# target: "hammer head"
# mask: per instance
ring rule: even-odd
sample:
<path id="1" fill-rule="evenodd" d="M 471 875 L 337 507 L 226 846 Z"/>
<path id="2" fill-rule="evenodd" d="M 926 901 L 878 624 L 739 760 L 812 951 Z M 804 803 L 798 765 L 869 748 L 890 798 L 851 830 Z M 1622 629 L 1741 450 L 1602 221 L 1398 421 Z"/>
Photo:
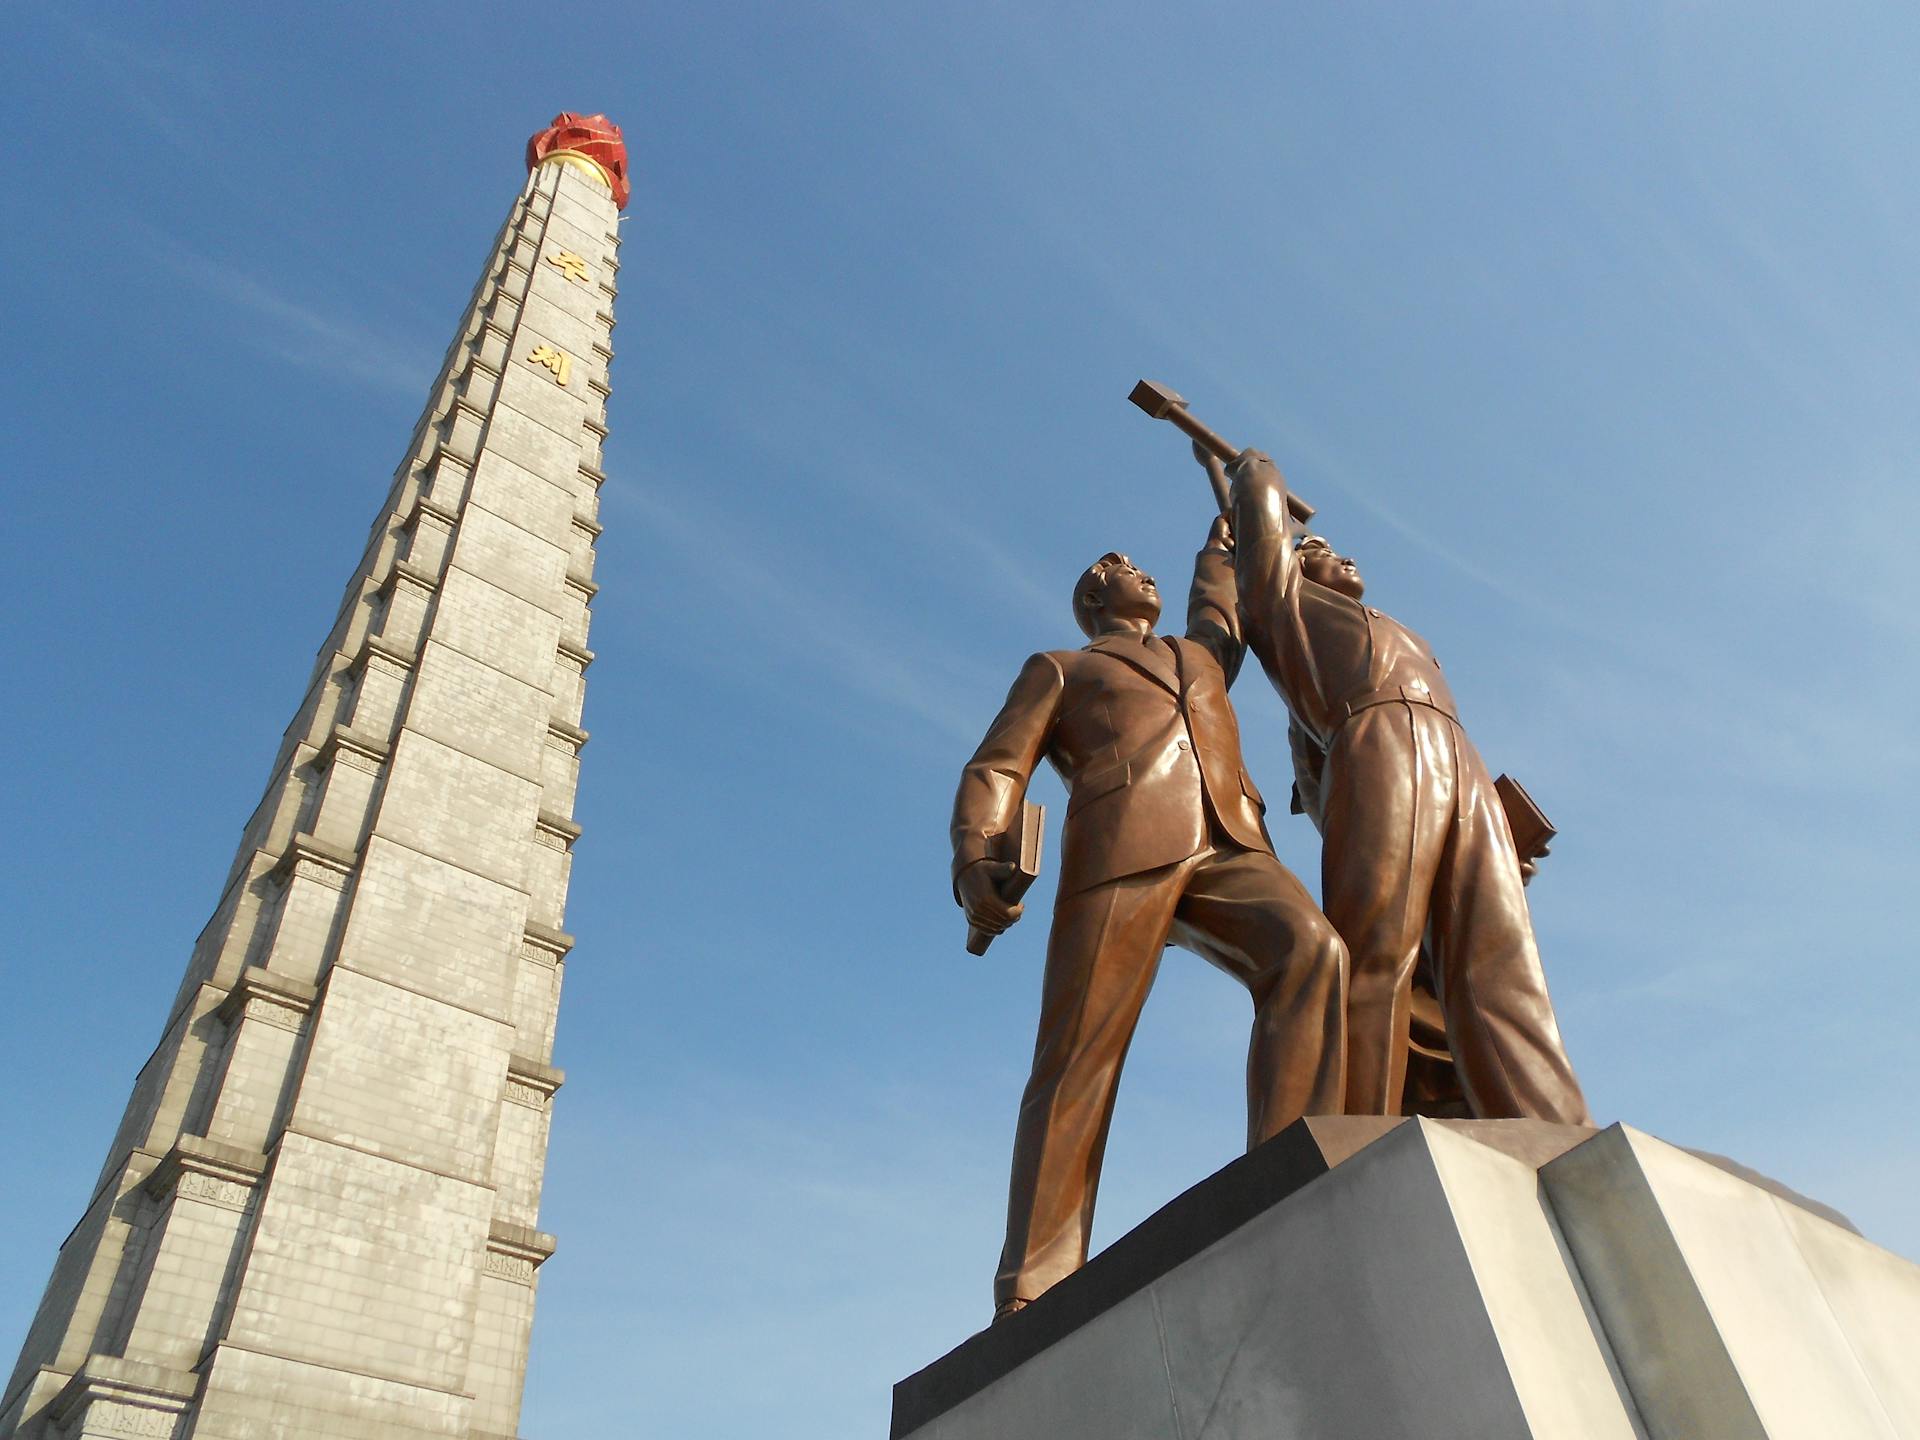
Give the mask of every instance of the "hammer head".
<path id="1" fill-rule="evenodd" d="M 1186 401 L 1175 392 L 1160 384 L 1143 379 L 1136 384 L 1128 398 L 1151 417 L 1157 420 L 1165 418 L 1172 409 L 1185 407 Z"/>

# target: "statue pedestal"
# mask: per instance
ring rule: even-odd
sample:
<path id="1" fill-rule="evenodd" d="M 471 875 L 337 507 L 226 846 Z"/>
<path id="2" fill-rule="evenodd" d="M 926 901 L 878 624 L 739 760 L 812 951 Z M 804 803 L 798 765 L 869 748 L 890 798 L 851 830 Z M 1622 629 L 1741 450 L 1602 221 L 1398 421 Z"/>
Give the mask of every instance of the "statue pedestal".
<path id="1" fill-rule="evenodd" d="M 1920 1268 L 1867 1242 L 1831 1211 L 1722 1159 L 1690 1153 L 1623 1126 L 1597 1131 L 1530 1122 L 1355 1119 L 1305 1120 L 1174 1201 L 1037 1302 L 894 1387 L 893 1440 L 1373 1440 L 1377 1437 L 1716 1440 L 1920 1436 Z"/>

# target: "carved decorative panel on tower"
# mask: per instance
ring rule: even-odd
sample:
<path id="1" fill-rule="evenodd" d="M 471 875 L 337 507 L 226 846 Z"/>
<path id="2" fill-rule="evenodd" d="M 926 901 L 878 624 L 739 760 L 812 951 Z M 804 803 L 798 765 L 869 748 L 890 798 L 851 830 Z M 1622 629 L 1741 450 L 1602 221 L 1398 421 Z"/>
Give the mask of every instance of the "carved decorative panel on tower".
<path id="1" fill-rule="evenodd" d="M 0 1406 L 0 1440 L 78 1436 L 255 1437 L 270 1434 L 499 1437 L 516 1433 L 539 1267 L 555 1247 L 536 1222 L 551 1111 L 564 1074 L 552 1064 L 555 1014 L 571 938 L 563 930 L 580 754 L 593 564 L 626 158 L 619 130 L 603 117 L 563 113 L 528 143 L 529 180 L 496 241 L 210 920 L 79 1222 L 66 1241 Z"/>

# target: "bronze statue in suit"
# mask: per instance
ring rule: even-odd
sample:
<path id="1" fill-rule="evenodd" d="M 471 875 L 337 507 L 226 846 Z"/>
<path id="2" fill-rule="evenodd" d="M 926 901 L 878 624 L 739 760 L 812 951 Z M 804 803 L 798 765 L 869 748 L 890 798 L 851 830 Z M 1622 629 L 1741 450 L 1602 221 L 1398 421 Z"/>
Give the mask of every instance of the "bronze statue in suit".
<path id="1" fill-rule="evenodd" d="M 1524 897 L 1522 871 L 1504 808 L 1479 754 L 1465 732 L 1438 662 L 1423 638 L 1364 602 L 1358 566 L 1314 536 L 1296 546 L 1284 482 L 1266 455 L 1246 450 L 1230 466 L 1234 554 L 1247 641 L 1291 711 L 1299 800 L 1323 831 L 1323 905 L 1351 954 L 1346 1114 L 1400 1114 L 1406 1082 L 1414 973 L 1425 940 L 1451 1058 L 1473 1115 L 1591 1125 L 1591 1116 L 1559 1036 Z"/>
<path id="2" fill-rule="evenodd" d="M 1118 553 L 1104 556 L 1082 576 L 1074 592 L 1074 612 L 1091 645 L 1031 656 L 960 780 L 952 821 L 954 891 L 971 924 L 992 935 L 1018 919 L 1022 909 L 1000 893 L 1013 866 L 994 858 L 995 840 L 1012 825 L 1039 760 L 1049 759 L 1070 790 L 1033 1067 L 1021 1104 L 1012 1167 L 1007 1241 L 995 1283 L 996 1315 L 1011 1313 L 1083 1264 L 1120 1067 L 1166 944 L 1192 949 L 1248 987 L 1256 1007 L 1247 1071 L 1250 1148 L 1307 1113 L 1339 1113 L 1345 1085 L 1346 958 L 1341 942 L 1298 879 L 1275 859 L 1262 817 L 1264 804 L 1244 765 L 1227 691 L 1244 654 L 1226 526 L 1219 520 L 1196 562 L 1184 640 L 1153 634 L 1161 606 L 1154 582 Z"/>

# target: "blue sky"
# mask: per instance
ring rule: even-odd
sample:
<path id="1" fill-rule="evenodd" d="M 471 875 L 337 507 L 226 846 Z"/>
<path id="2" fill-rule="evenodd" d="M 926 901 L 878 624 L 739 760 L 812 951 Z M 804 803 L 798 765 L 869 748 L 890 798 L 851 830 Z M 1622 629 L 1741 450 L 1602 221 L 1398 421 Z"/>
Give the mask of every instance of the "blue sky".
<path id="1" fill-rule="evenodd" d="M 957 771 L 1029 651 L 1075 643 L 1067 587 L 1089 558 L 1119 546 L 1179 590 L 1209 504 L 1183 446 L 1124 402 L 1142 374 L 1170 383 L 1231 438 L 1269 448 L 1368 572 L 1373 598 L 1434 641 L 1488 763 L 1521 777 L 1563 830 L 1531 898 L 1563 1028 L 1597 1114 L 1728 1155 L 1840 1208 L 1881 1244 L 1920 1256 L 1920 1143 L 1911 1111 L 1915 960 L 1920 349 L 1920 13 L 1891 4 L 1006 6 L 163 7 L 13 6 L 0 80 L 13 141 L 0 253 L 4 422 L 8 935 L 0 977 L 9 1183 L 0 1188 L 0 1345 L 16 1344 L 147 1052 L 493 233 L 520 185 L 523 140 L 558 108 L 604 109 L 625 127 L 632 159 L 576 867 L 545 1224 L 563 1244 L 545 1270 L 523 1434 L 882 1434 L 891 1386 L 985 1321 L 1014 1110 L 1031 1042 L 1049 892 L 983 961 L 967 956 L 947 888 L 946 813 Z M 1095 1241 L 1103 1244 L 1236 1153 L 1247 1012 L 1239 987 L 1176 951 L 1151 1000 L 1123 1082 Z M 1251 667 L 1235 692 L 1255 776 L 1285 794 L 1284 712 Z M 1275 817 L 1281 855 L 1314 884 L 1318 850 L 1305 822 Z"/>

